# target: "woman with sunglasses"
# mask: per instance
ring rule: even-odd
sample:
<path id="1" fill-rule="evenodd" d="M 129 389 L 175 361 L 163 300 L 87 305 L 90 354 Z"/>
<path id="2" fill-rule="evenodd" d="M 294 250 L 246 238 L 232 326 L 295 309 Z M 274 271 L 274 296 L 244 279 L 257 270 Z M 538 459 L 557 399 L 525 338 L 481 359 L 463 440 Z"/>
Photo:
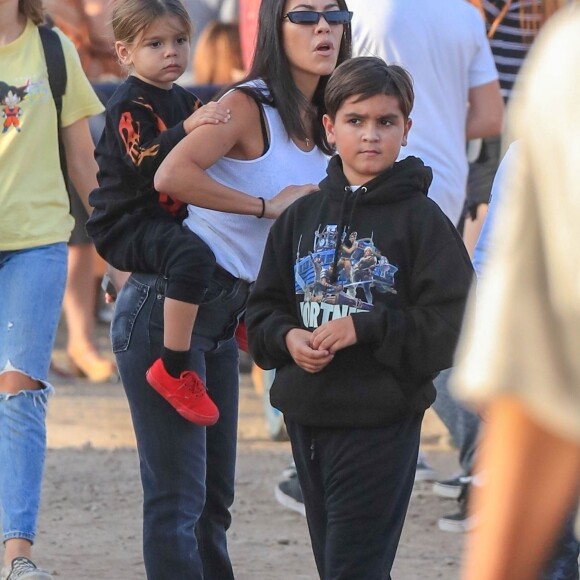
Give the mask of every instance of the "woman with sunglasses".
<path id="1" fill-rule="evenodd" d="M 155 181 L 156 189 L 191 204 L 185 223 L 213 249 L 218 266 L 197 317 L 190 350 L 192 368 L 205 380 L 209 393 L 221 412 L 219 421 L 209 429 L 183 420 L 156 392 L 145 385 L 145 371 L 159 354 L 163 343 L 163 306 L 165 279 L 134 272 L 118 296 L 112 328 L 113 347 L 131 410 L 139 451 L 144 498 L 144 557 L 148 580 L 175 578 L 225 580 L 234 578 L 225 536 L 231 522 L 230 507 L 233 501 L 238 409 L 238 349 L 233 335 L 258 271 L 269 228 L 276 217 L 294 200 L 315 190 L 326 172 L 327 156 L 331 151 L 322 129 L 323 91 L 335 66 L 350 56 L 350 15 L 344 0 L 309 0 L 309 10 L 298 0 L 261 0 L 255 59 L 247 78 L 224 95 L 221 101 L 231 112 L 229 123 L 194 130 L 175 147 L 159 168 Z"/>

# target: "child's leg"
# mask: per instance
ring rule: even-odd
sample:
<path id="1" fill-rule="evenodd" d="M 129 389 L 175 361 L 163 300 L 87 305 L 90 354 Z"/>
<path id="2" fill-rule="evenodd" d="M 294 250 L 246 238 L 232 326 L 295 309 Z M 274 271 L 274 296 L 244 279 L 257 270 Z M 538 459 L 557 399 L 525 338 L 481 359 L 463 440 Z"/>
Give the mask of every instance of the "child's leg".
<path id="1" fill-rule="evenodd" d="M 306 515 L 314 558 L 320 578 L 326 578 L 325 571 L 325 555 L 327 524 L 327 515 L 324 500 L 324 489 L 320 464 L 316 455 L 312 458 L 311 446 L 315 436 L 316 430 L 287 419 L 286 424 L 292 447 L 292 451 L 303 496 L 306 511 Z"/>
<path id="2" fill-rule="evenodd" d="M 215 257 L 206 244 L 185 227 L 176 226 L 167 231 L 162 238 L 157 238 L 159 265 L 167 280 L 164 301 L 164 346 L 161 357 L 151 367 L 147 373 L 147 379 L 151 386 L 185 418 L 194 423 L 202 425 L 212 425 L 218 420 L 219 411 L 209 396 L 202 380 L 192 369 L 190 357 L 191 337 L 198 310 L 198 306 L 203 299 L 208 288 L 215 269 Z"/>
<path id="3" fill-rule="evenodd" d="M 304 484 L 303 492 L 307 516 L 313 500 L 307 497 L 311 479 L 308 474 L 318 469 L 324 492 L 317 494 L 317 502 L 323 504 L 326 520 L 321 577 L 325 580 L 338 579 L 345 580 L 349 579 L 382 580 L 390 576 L 413 485 L 420 433 L 422 414 L 418 414 L 388 427 L 368 429 L 316 429 L 310 446 L 314 457 L 309 466 L 302 461 L 295 458 L 299 478 Z M 296 431 L 288 427 L 291 441 Z M 315 513 L 321 507 L 315 505 Z"/>
<path id="4" fill-rule="evenodd" d="M 197 424 L 212 425 L 218 420 L 219 412 L 207 394 L 203 381 L 191 369 L 189 352 L 192 333 L 199 305 L 202 301 L 215 271 L 215 257 L 212 251 L 199 237 L 169 216 L 160 215 L 147 220 L 136 214 L 122 219 L 102 236 L 95 238 L 95 244 L 102 257 L 115 268 L 129 272 L 160 275 L 164 293 L 159 292 L 157 298 L 164 301 L 164 347 L 161 358 L 156 360 L 147 372 L 147 382 L 186 419 Z"/>
<path id="5" fill-rule="evenodd" d="M 191 338 L 199 306 L 196 304 L 192 304 L 166 297 L 164 303 L 164 346 L 161 358 L 165 368 L 172 377 L 177 378 L 189 367 L 189 351 L 191 343 Z"/>
<path id="6" fill-rule="evenodd" d="M 183 372 L 190 368 L 189 355 L 192 334 L 199 306 L 209 286 L 215 267 L 215 257 L 205 243 L 185 227 L 175 227 L 170 236 L 164 235 L 161 267 L 167 278 L 167 285 L 164 306 L 164 348 L 161 359 L 168 373 L 175 378 L 179 378 Z"/>
<path id="7" fill-rule="evenodd" d="M 191 304 L 166 297 L 164 304 L 164 347 L 177 351 L 189 350 L 191 343 L 191 339 L 193 328 L 199 307 L 197 304 Z"/>

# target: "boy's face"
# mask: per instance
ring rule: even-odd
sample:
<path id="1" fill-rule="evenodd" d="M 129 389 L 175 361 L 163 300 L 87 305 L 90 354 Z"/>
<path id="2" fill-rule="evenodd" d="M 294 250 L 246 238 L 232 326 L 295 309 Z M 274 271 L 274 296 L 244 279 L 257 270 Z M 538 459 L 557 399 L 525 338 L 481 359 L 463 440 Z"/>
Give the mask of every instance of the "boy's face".
<path id="1" fill-rule="evenodd" d="M 329 143 L 335 145 L 343 163 L 344 174 L 351 185 L 362 185 L 393 165 L 397 158 L 401 147 L 407 144 L 407 136 L 412 124 L 411 119 L 405 120 L 397 97 L 389 95 L 379 94 L 357 102 L 359 96 L 355 95 L 346 100 L 338 110 L 333 121 L 327 114 L 322 118 Z"/>

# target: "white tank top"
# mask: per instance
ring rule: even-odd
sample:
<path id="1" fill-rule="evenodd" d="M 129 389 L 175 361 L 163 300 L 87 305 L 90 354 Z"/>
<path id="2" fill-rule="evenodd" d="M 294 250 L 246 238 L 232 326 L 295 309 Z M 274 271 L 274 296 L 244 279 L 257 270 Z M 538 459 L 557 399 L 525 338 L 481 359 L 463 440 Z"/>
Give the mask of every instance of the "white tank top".
<path id="1" fill-rule="evenodd" d="M 265 154 L 255 160 L 241 160 L 224 157 L 207 169 L 207 174 L 220 183 L 255 197 L 272 198 L 289 185 L 300 185 L 319 182 L 325 177 L 328 157 L 316 147 L 310 152 L 301 151 L 289 137 L 275 108 L 263 105 L 269 132 L 269 148 Z M 184 223 L 207 243 L 214 253 L 218 264 L 236 277 L 251 282 L 255 281 L 258 273 L 269 230 L 274 220 L 252 216 L 232 214 L 206 209 L 190 205 L 188 209 L 188 216 Z M 263 81 L 256 81 L 247 84 L 261 88 L 266 86 Z"/>

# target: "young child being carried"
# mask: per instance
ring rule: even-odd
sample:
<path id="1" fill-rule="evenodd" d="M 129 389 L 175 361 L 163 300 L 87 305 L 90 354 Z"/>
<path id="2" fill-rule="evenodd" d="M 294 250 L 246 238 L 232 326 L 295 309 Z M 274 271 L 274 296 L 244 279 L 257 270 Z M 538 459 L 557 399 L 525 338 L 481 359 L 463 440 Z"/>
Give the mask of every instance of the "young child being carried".
<path id="1" fill-rule="evenodd" d="M 209 123 L 226 123 L 230 112 L 217 102 L 203 106 L 195 96 L 174 83 L 183 73 L 188 63 L 192 25 L 187 12 L 180 0 L 116 0 L 112 18 L 116 52 L 121 63 L 130 70 L 130 75 L 111 97 L 107 105 L 106 126 L 95 153 L 99 168 L 99 187 L 90 194 L 90 202 L 94 210 L 87 224 L 87 230 L 101 256 L 114 267 L 122 271 L 160 274 L 166 278 L 166 296 L 164 304 L 164 347 L 161 355 L 147 371 L 147 381 L 185 418 L 199 425 L 212 425 L 218 420 L 219 412 L 198 375 L 188 368 L 191 337 L 199 304 L 203 298 L 216 265 L 213 253 L 203 241 L 181 223 L 187 212 L 187 206 L 154 189 L 153 180 L 156 170 L 172 148 L 198 126 Z"/>
<path id="2" fill-rule="evenodd" d="M 450 367 L 473 274 L 470 260 L 455 227 L 426 195 L 433 173 L 415 156 L 396 162 L 411 127 L 410 113 L 414 97 L 411 78 L 406 71 L 372 56 L 348 60 L 334 71 L 325 90 L 326 114 L 323 120 L 329 142 L 335 145 L 338 154 L 333 157 L 319 191 L 296 202 L 274 223 L 247 313 L 250 350 L 257 364 L 266 369 L 277 368 L 270 402 L 284 413 L 303 496 L 315 560 L 321 578 L 388 578 L 391 570 L 413 486 L 423 413 L 436 397 L 432 381 L 438 371 Z M 362 255 L 352 259 L 351 270 L 365 275 L 351 276 L 338 266 L 343 248 L 355 230 Z M 336 292 L 313 292 L 315 281 L 314 262 L 329 272 Z M 320 244 L 321 232 L 333 237 L 333 243 Z"/>

